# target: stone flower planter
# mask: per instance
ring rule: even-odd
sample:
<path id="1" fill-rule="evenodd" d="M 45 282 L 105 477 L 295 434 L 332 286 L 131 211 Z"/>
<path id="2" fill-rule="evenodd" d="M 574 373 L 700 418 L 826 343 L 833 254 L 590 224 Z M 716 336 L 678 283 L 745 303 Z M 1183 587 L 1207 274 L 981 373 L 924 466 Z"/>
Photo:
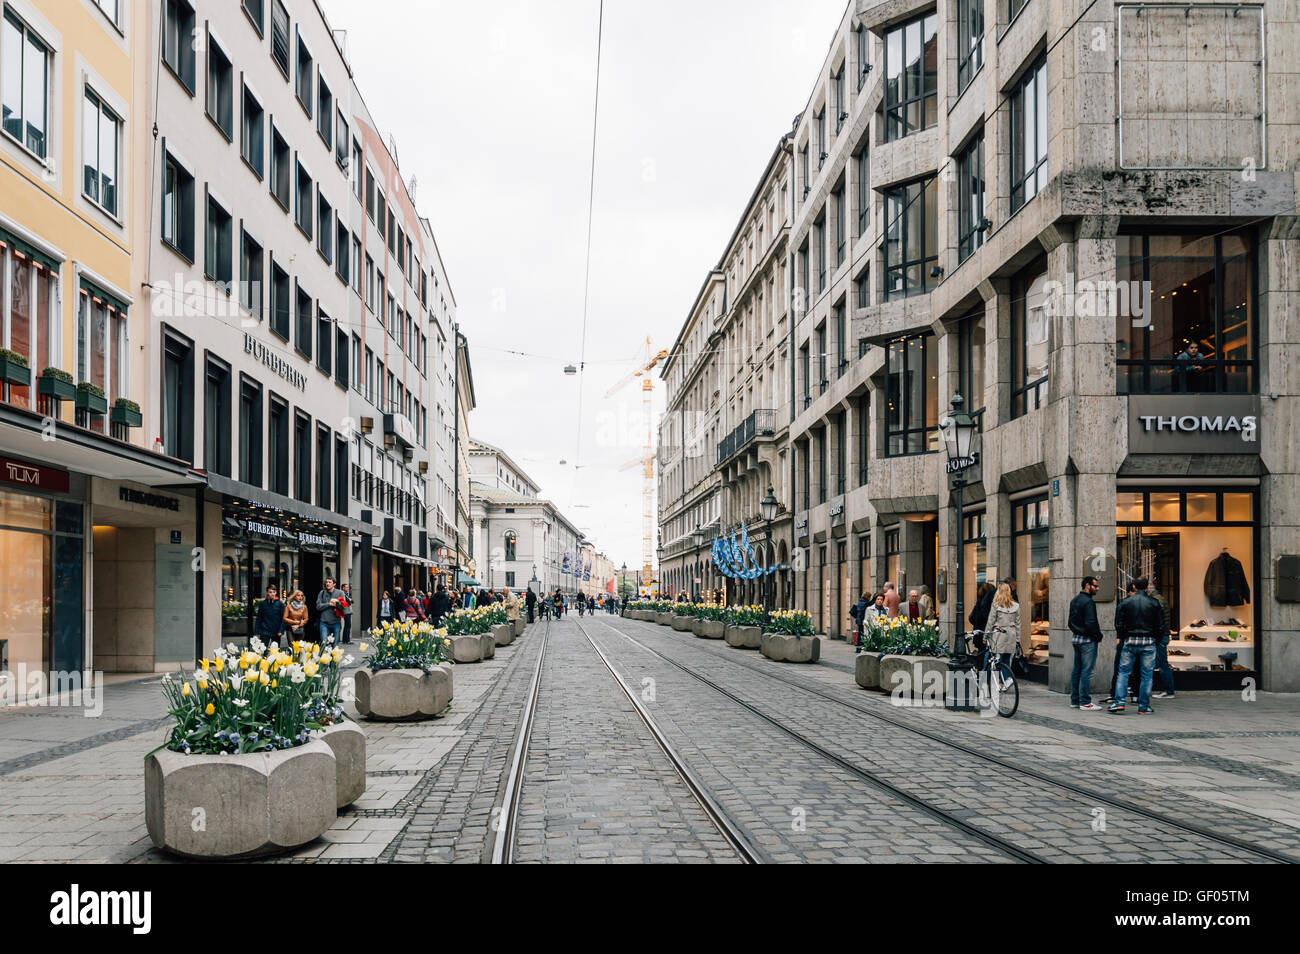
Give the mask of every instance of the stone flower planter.
<path id="1" fill-rule="evenodd" d="M 881 654 L 872 652 L 864 652 L 857 654 L 855 661 L 855 682 L 864 689 L 877 689 L 881 688 L 880 679 Z"/>
<path id="2" fill-rule="evenodd" d="M 383 670 L 373 673 L 364 668 L 357 671 L 355 679 L 355 703 L 358 713 L 366 718 L 377 721 L 412 721 L 432 718 L 445 710 L 452 700 L 452 667 L 444 662 L 432 670 L 408 669 Z"/>
<path id="3" fill-rule="evenodd" d="M 145 757 L 145 809 L 147 830 L 156 847 L 184 857 L 209 860 L 229 860 L 276 853 L 303 846 L 321 836 L 336 820 L 338 804 L 336 760 L 330 745 L 319 739 L 285 751 L 239 755 L 187 755 L 161 749 Z"/>
<path id="4" fill-rule="evenodd" d="M 946 659 L 929 656 L 884 655 L 879 662 L 878 688 L 899 699 L 915 701 L 933 698 L 942 703 L 947 682 L 948 665 Z"/>
<path id="5" fill-rule="evenodd" d="M 775 633 L 763 633 L 760 648 L 763 655 L 772 660 L 796 663 L 808 663 L 817 662 L 820 657 L 820 636 L 797 637 Z"/>
<path id="6" fill-rule="evenodd" d="M 514 636 L 516 637 L 521 636 L 524 632 L 526 623 L 524 617 L 521 616 L 512 621 Z"/>
<path id="7" fill-rule="evenodd" d="M 726 624 L 720 620 L 696 620 L 697 625 L 693 629 L 694 634 L 698 637 L 712 639 L 721 639 L 724 637 Z"/>
<path id="8" fill-rule="evenodd" d="M 670 624 L 674 631 L 687 632 L 693 631 L 693 626 L 695 621 L 693 617 L 673 615 Z"/>
<path id="9" fill-rule="evenodd" d="M 337 808 L 342 808 L 353 803 L 366 790 L 366 739 L 364 731 L 354 722 L 346 721 L 326 728 L 318 737 L 331 748 L 335 758 L 336 770 Z"/>
<path id="10" fill-rule="evenodd" d="M 492 633 L 476 635 L 462 635 L 448 637 L 451 641 L 452 657 L 456 663 L 471 663 L 494 657 L 496 642 Z"/>
<path id="11" fill-rule="evenodd" d="M 496 646 L 506 646 L 513 642 L 515 635 L 515 629 L 513 623 L 493 624 L 490 631 Z"/>
<path id="12" fill-rule="evenodd" d="M 670 626 L 675 617 L 673 613 L 658 612 L 656 615 L 656 621 L 659 625 Z"/>
<path id="13" fill-rule="evenodd" d="M 760 649 L 763 634 L 760 626 L 740 626 L 726 625 L 724 635 L 724 639 L 728 645 L 736 648 L 753 649 Z"/>

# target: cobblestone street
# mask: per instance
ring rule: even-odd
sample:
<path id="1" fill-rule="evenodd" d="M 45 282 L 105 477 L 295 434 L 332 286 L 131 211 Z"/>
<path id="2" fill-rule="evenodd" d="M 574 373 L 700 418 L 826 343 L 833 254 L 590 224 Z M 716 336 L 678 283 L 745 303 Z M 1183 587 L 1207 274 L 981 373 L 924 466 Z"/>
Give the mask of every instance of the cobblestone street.
<path id="1" fill-rule="evenodd" d="M 792 666 L 664 627 L 603 615 L 536 624 L 489 661 L 454 667 L 455 699 L 446 716 L 423 723 L 362 723 L 368 746 L 367 791 L 323 837 L 281 861 L 489 861 L 508 770 L 539 653 L 545 653 L 515 835 L 518 861 L 735 861 L 737 856 L 684 782 L 593 647 L 598 646 L 707 793 L 763 861 L 996 861 L 1122 862 L 1261 861 L 1252 846 L 1300 859 L 1300 700 L 1262 692 L 1250 703 L 1234 692 L 1185 692 L 1142 718 L 1070 710 L 1064 697 L 1034 685 L 1023 688 L 1021 711 L 1011 720 L 891 705 L 888 695 L 856 688 L 850 646 L 828 642 L 817 666 Z M 108 684 L 102 714 L 93 718 L 72 707 L 9 707 L 0 713 L 0 861 L 166 862 L 145 834 L 142 759 L 163 739 L 163 701 L 157 677 Z"/>

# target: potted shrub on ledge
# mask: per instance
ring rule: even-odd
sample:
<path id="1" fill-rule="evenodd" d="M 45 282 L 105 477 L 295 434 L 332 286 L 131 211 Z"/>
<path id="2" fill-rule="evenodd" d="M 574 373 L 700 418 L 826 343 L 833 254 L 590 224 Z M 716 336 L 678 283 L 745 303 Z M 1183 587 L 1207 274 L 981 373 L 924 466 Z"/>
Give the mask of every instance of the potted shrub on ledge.
<path id="1" fill-rule="evenodd" d="M 126 398 L 119 398 L 115 400 L 110 416 L 110 423 L 124 425 L 128 427 L 140 427 L 142 423 L 142 417 L 141 410 L 138 404 Z"/>
<path id="2" fill-rule="evenodd" d="M 71 374 L 59 368 L 51 366 L 43 369 L 38 378 L 38 394 L 56 400 L 75 400 L 77 389 Z"/>
<path id="3" fill-rule="evenodd" d="M 313 734 L 343 721 L 337 674 L 344 659 L 340 650 L 322 650 L 315 644 L 294 644 L 292 653 L 253 638 L 247 650 L 218 649 L 213 659 L 202 659 L 191 677 L 164 676 L 163 690 L 174 724 L 162 746 L 145 756 L 146 826 L 154 845 L 181 856 L 205 859 L 234 859 L 274 853 L 298 847 L 319 837 L 336 820 L 339 794 L 338 767 L 332 746 Z"/>
<path id="4" fill-rule="evenodd" d="M 107 401 L 104 390 L 92 382 L 82 381 L 77 386 L 75 405 L 77 409 L 96 415 L 104 415 L 107 411 Z"/>
<path id="5" fill-rule="evenodd" d="M 774 610 L 769 616 L 766 630 L 762 635 L 760 649 L 763 655 L 772 660 L 799 663 L 809 663 L 818 661 L 820 657 L 820 637 L 814 635 L 810 616 L 806 610 Z"/>
<path id="6" fill-rule="evenodd" d="M 26 359 L 22 354 L 8 349 L 0 348 L 0 382 L 20 386 L 30 386 L 31 372 Z"/>
<path id="7" fill-rule="evenodd" d="M 451 702 L 453 694 L 452 670 L 447 658 L 452 644 L 446 629 L 436 628 L 426 622 L 409 620 L 387 623 L 370 631 L 375 643 L 373 652 L 355 678 L 355 702 L 358 713 L 366 718 L 383 721 L 405 721 L 429 719 L 442 713 Z"/>

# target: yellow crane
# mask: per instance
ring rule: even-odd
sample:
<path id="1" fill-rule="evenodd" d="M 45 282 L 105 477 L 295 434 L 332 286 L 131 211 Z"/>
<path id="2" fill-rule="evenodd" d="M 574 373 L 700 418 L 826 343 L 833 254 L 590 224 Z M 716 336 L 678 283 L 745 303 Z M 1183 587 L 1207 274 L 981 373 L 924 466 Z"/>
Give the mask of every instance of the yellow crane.
<path id="1" fill-rule="evenodd" d="M 640 461 L 643 472 L 643 558 L 640 584 L 648 589 L 653 583 L 654 529 L 654 464 L 652 404 L 653 378 L 650 373 L 660 361 L 667 359 L 669 353 L 665 348 L 655 352 L 647 335 L 642 355 L 637 358 L 640 365 L 608 390 L 605 395 L 606 399 L 610 398 L 638 377 L 643 378 L 641 386 L 646 430 L 642 456 Z"/>

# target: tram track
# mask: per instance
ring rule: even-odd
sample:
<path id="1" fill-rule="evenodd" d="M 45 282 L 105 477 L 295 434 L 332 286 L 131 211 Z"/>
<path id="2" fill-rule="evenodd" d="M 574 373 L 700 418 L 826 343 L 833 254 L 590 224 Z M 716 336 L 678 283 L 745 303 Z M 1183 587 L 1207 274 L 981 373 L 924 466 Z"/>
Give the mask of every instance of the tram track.
<path id="1" fill-rule="evenodd" d="M 1185 821 L 1089 787 L 1057 778 L 1032 768 L 979 750 L 973 747 L 877 711 L 872 707 L 853 702 L 785 677 L 731 653 L 716 652 L 705 647 L 693 647 L 714 657 L 825 701 L 830 702 L 1002 769 L 1082 798 L 1120 810 L 1199 838 L 1276 863 L 1297 864 L 1300 858 L 1237 838 Z M 615 627 L 610 628 L 635 645 L 732 699 L 793 736 L 798 734 L 699 672 L 667 656 Z"/>

